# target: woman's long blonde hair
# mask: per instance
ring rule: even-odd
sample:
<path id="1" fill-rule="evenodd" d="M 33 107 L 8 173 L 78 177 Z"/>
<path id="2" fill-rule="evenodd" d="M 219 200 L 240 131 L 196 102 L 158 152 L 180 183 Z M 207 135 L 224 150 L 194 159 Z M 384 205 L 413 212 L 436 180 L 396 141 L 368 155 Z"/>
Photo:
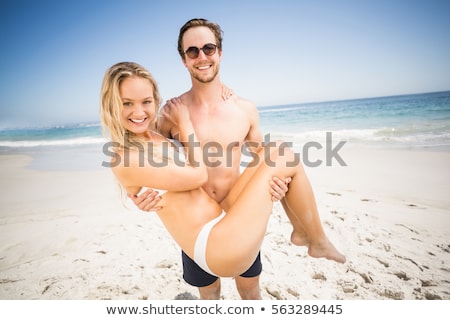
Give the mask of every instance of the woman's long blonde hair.
<path id="1" fill-rule="evenodd" d="M 140 77 L 148 80 L 153 88 L 153 96 L 155 104 L 155 118 L 153 119 L 149 129 L 156 130 L 156 117 L 161 101 L 157 83 L 151 74 L 142 66 L 133 62 L 120 62 L 110 67 L 106 72 L 103 79 L 101 91 L 101 102 L 100 113 L 103 129 L 105 134 L 109 132 L 110 139 L 119 146 L 124 148 L 134 144 L 137 140 L 132 133 L 127 131 L 121 124 L 121 119 L 122 101 L 120 95 L 120 86 L 123 80 L 132 77 Z"/>
<path id="2" fill-rule="evenodd" d="M 150 125 L 149 130 L 156 130 L 157 123 L 156 118 L 161 101 L 157 84 L 154 78 L 145 68 L 138 64 L 133 62 L 120 62 L 110 67 L 106 72 L 103 79 L 101 90 L 101 96 L 100 115 L 104 134 L 114 143 L 114 148 L 120 148 L 124 149 L 138 147 L 146 144 L 140 144 L 140 140 L 135 135 L 124 128 L 121 121 L 122 101 L 120 95 L 120 86 L 123 80 L 133 77 L 140 77 L 148 80 L 153 88 L 153 95 L 155 108 L 154 112 L 155 116 Z M 121 193 L 122 204 L 126 207 L 126 191 L 120 183 L 118 183 Z"/>

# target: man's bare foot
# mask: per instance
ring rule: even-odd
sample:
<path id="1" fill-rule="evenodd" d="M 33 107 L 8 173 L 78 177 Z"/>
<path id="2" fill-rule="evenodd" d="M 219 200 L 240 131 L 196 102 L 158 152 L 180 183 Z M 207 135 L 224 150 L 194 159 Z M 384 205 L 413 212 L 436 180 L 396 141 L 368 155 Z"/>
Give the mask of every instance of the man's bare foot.
<path id="1" fill-rule="evenodd" d="M 338 251 L 328 239 L 326 242 L 319 244 L 310 244 L 308 251 L 308 253 L 311 257 L 318 258 L 325 258 L 331 260 L 333 260 L 339 263 L 344 263 L 346 260 L 345 256 Z"/>

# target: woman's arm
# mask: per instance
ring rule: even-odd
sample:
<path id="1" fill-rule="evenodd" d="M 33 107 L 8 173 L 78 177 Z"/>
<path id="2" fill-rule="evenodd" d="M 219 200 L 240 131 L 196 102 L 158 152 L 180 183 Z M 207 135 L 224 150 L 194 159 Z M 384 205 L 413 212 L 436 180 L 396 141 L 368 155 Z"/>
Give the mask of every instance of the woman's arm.
<path id="1" fill-rule="evenodd" d="M 172 191 L 186 191 L 195 189 L 204 185 L 207 180 L 207 173 L 203 168 L 192 166 L 180 160 L 175 161 L 172 159 L 152 159 L 148 156 L 137 150 L 125 149 L 119 155 L 121 161 L 116 161 L 117 165 L 111 169 L 119 181 L 121 185 L 127 189 L 138 187 L 146 187 L 156 189 L 160 189 Z M 179 159 L 183 157 L 181 157 L 175 156 Z"/>
<path id="2" fill-rule="evenodd" d="M 168 151 L 172 147 L 169 142 L 164 142 L 160 145 L 149 146 L 149 149 L 154 148 L 161 148 L 158 153 L 163 154 L 163 158 L 154 159 L 151 151 L 144 154 L 137 150 L 124 149 L 119 157 L 125 161 L 119 161 L 119 165 L 113 168 L 114 173 L 124 187 L 137 187 L 137 186 L 174 191 L 184 191 L 196 189 L 204 185 L 207 181 L 207 172 L 206 167 L 203 161 L 203 152 L 192 125 L 187 108 L 177 97 L 167 101 L 167 105 L 163 109 L 163 114 L 165 118 L 173 123 L 179 130 L 179 140 L 183 143 L 188 162 L 180 160 L 184 157 L 176 151 L 173 153 L 173 157 L 164 157 L 163 153 Z"/>
<path id="3" fill-rule="evenodd" d="M 174 124 L 173 128 L 177 128 L 178 131 L 173 133 L 173 137 L 183 144 L 187 157 L 191 166 L 197 167 L 206 172 L 206 166 L 203 160 L 203 151 L 200 143 L 197 138 L 191 121 L 189 112 L 187 107 L 180 98 L 173 98 L 168 100 L 166 106 L 163 108 L 162 113 L 163 117 L 168 121 Z"/>

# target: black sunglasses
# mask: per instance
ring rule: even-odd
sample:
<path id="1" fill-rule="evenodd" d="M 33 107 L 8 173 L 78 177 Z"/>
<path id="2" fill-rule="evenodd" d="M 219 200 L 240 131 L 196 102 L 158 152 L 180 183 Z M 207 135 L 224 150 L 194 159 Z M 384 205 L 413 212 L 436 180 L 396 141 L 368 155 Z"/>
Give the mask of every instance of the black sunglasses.
<path id="1" fill-rule="evenodd" d="M 205 44 L 202 48 L 195 47 L 193 46 L 188 48 L 185 52 L 185 53 L 188 57 L 192 59 L 196 59 L 199 55 L 201 49 L 203 51 L 205 55 L 210 56 L 211 56 L 216 52 L 217 46 L 217 45 L 211 43 L 207 43 L 209 44 Z"/>

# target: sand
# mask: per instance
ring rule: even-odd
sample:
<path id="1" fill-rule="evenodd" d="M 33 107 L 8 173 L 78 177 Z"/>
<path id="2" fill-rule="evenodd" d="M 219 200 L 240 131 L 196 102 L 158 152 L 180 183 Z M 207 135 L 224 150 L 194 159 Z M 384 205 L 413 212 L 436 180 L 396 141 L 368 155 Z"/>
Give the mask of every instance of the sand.
<path id="1" fill-rule="evenodd" d="M 336 164 L 306 169 L 312 183 L 326 233 L 337 248 L 347 256 L 346 264 L 308 257 L 306 248 L 292 245 L 289 241 L 291 227 L 279 203 L 275 204 L 261 252 L 263 267 L 261 286 L 263 299 L 307 300 L 312 299 L 450 299 L 450 152 L 444 152 L 382 149 L 346 146 L 342 151 L 345 167 Z M 98 156 L 94 166 L 75 166 L 74 153 L 57 152 L 59 156 L 3 152 L 0 156 L 1 211 L 0 216 L 0 299 L 70 300 L 105 299 L 198 299 L 197 289 L 184 282 L 179 249 L 154 213 L 139 212 L 130 202 L 121 200 L 119 189 L 109 169 L 99 166 Z M 240 299 L 232 278 L 222 278 L 222 299 Z"/>

